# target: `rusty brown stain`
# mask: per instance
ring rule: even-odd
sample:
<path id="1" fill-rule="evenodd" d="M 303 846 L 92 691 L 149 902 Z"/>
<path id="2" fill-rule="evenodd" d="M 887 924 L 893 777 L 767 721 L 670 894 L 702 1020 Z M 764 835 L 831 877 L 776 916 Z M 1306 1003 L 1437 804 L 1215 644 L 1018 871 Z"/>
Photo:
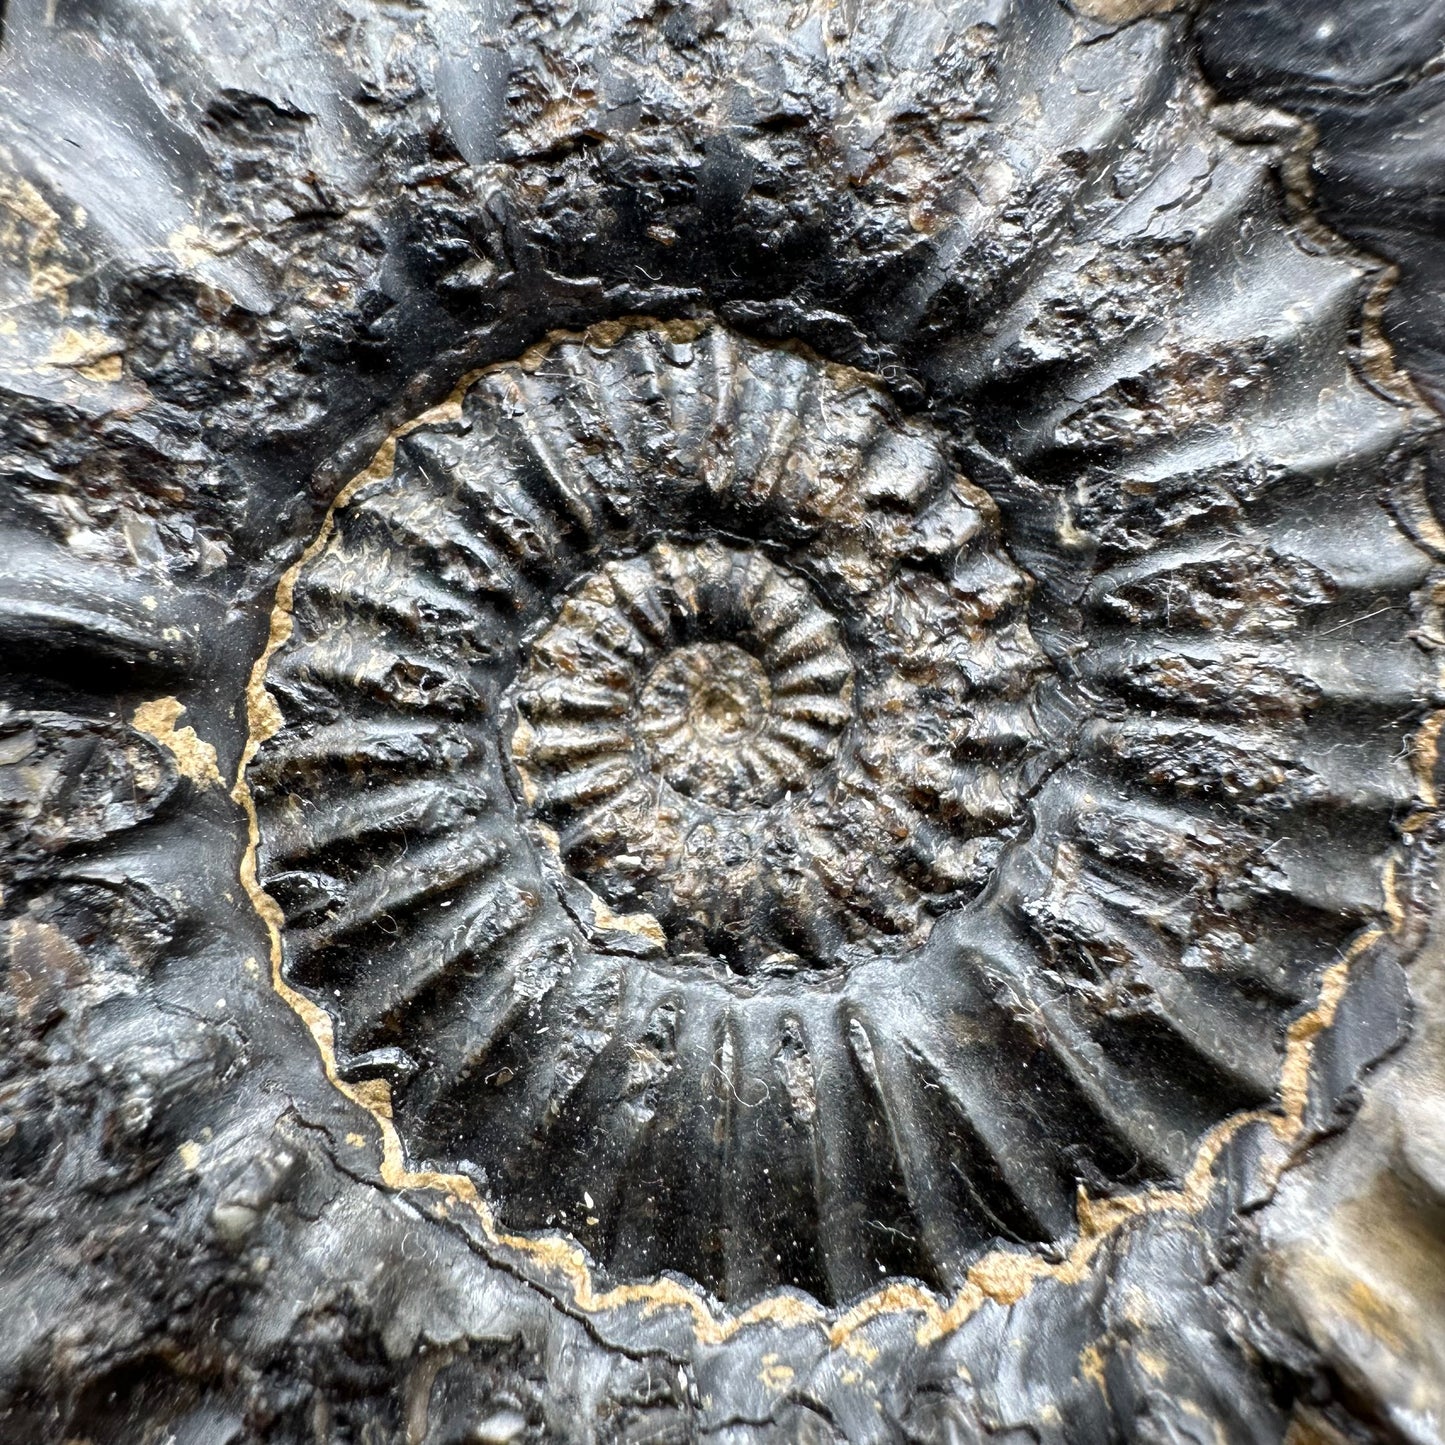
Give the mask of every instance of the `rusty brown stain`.
<path id="1" fill-rule="evenodd" d="M 69 369 L 87 380 L 108 383 L 120 380 L 124 371 L 123 359 L 124 347 L 112 338 L 94 328 L 84 333 L 69 327 L 63 329 L 56 343 L 41 363 L 51 367 Z"/>
<path id="2" fill-rule="evenodd" d="M 60 232 L 61 218 L 32 183 L 16 173 L 12 160 L 9 179 L 0 180 L 0 249 L 12 254 L 22 263 L 28 278 L 30 293 L 34 299 L 52 302 L 62 317 L 69 312 L 69 285 L 79 278 L 56 260 L 63 248 Z"/>
<path id="3" fill-rule="evenodd" d="M 1411 741 L 1411 755 L 1421 800 L 1426 808 L 1435 808 L 1438 802 L 1434 775 L 1436 767 L 1441 728 L 1445 723 L 1445 711 L 1436 711 L 1429 715 Z"/>
<path id="4" fill-rule="evenodd" d="M 171 753 L 181 774 L 199 786 L 224 786 L 215 746 L 202 740 L 191 726 L 176 728 L 175 724 L 187 708 L 175 698 L 167 696 L 144 703 L 136 708 L 132 717 L 132 726 L 160 743 Z"/>
<path id="5" fill-rule="evenodd" d="M 1304 1405 L 1296 1405 L 1289 1422 L 1283 1445 L 1350 1445 L 1347 1437 L 1315 1411 Z"/>
<path id="6" fill-rule="evenodd" d="M 761 1383 L 767 1388 L 774 1391 L 780 1391 L 786 1388 L 796 1376 L 793 1367 L 779 1362 L 778 1356 L 772 1353 L 763 1356 L 762 1362 L 763 1367 L 758 1376 Z"/>
<path id="7" fill-rule="evenodd" d="M 73 942 L 53 925 L 24 917 L 11 920 L 8 932 L 8 981 L 21 1020 L 28 1025 L 41 1025 L 62 1013 L 65 993 L 83 982 L 87 975 L 85 961 Z"/>
<path id="8" fill-rule="evenodd" d="M 1100 1342 L 1094 1342 L 1087 1346 L 1079 1356 L 1079 1375 L 1096 1387 L 1107 1401 L 1108 1395 L 1104 1352 Z"/>
<path id="9" fill-rule="evenodd" d="M 1145 18 L 1162 16 L 1182 9 L 1183 0 L 1072 0 L 1074 10 L 1087 18 L 1115 24 L 1131 23 Z"/>

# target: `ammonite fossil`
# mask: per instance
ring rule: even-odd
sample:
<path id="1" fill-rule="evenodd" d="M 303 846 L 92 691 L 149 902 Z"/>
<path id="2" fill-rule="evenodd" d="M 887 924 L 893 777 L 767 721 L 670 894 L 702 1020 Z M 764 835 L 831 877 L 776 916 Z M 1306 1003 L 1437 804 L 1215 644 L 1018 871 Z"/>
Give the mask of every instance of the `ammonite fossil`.
<path id="1" fill-rule="evenodd" d="M 1309 856 L 1320 811 L 1349 810 L 1363 860 L 1389 845 L 1393 817 L 1411 798 L 1400 703 L 1371 684 L 1391 648 L 1407 697 L 1424 677 L 1425 655 L 1397 634 L 1425 565 L 1398 531 L 1385 575 L 1342 574 L 1284 475 L 1232 476 L 1237 521 L 1189 510 L 1166 547 L 1084 547 L 1071 516 L 1044 517 L 1034 485 L 972 440 L 900 413 L 876 379 L 704 322 L 613 326 L 490 371 L 398 444 L 395 468 L 349 492 L 295 583 L 291 635 L 264 679 L 278 712 L 249 772 L 260 811 L 261 881 L 285 911 L 286 969 L 335 1016 L 347 1070 L 391 1079 L 400 1135 L 419 1161 L 472 1173 L 509 1228 L 565 1228 L 624 1279 L 674 1270 L 735 1301 L 783 1283 L 840 1301 L 895 1273 L 954 1288 L 982 1245 L 1062 1239 L 1073 1227 L 1075 1192 L 1180 1178 L 1205 1129 L 1274 1095 L 1288 1020 L 1372 904 L 1368 874 L 1348 893 Z M 1385 617 L 1389 638 L 1366 650 L 1346 632 Z"/>
<path id="2" fill-rule="evenodd" d="M 28 1442 L 727 1442 L 1299 1443 L 1445 1429 L 1440 1280 L 1439 911 L 1442 513 L 1438 245 L 1429 117 L 1445 31 L 1422 0 L 985 0 L 305 0 L 183 5 L 137 0 L 12 0 L 0 5 L 0 1287 L 0 1438 Z"/>

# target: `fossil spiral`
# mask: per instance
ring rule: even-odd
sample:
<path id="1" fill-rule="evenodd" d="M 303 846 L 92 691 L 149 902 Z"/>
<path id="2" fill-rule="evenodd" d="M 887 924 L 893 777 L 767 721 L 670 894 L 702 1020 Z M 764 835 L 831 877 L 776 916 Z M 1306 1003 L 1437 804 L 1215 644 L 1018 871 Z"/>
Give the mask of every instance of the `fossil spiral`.
<path id="1" fill-rule="evenodd" d="M 1007 533 L 1038 555 L 1037 502 L 1020 476 L 986 452 L 898 411 L 870 377 L 703 322 L 623 327 L 557 341 L 540 360 L 492 369 L 467 390 L 455 418 L 423 424 L 400 441 L 394 474 L 362 483 L 296 584 L 292 634 L 266 679 L 281 720 L 253 763 L 265 886 L 286 912 L 286 968 L 335 1014 L 347 1069 L 391 1078 L 399 1129 L 416 1157 L 472 1170 L 510 1227 L 565 1227 L 623 1277 L 675 1269 L 734 1299 L 785 1281 L 839 1300 L 889 1271 L 952 1285 L 980 1245 L 1065 1236 L 1076 1191 L 1178 1176 L 1204 1128 L 1273 1094 L 1287 1018 L 1372 901 L 1333 877 L 1324 898 L 1308 857 L 1319 816 L 1344 810 L 1367 853 L 1410 796 L 1391 699 L 1363 688 L 1344 629 L 1405 608 L 1421 573 L 1402 537 L 1393 577 L 1351 585 L 1318 549 L 1235 528 L 1137 555 L 1121 547 L 1063 602 L 1012 558 Z"/>
<path id="2" fill-rule="evenodd" d="M 1445 1417 L 1439 1294 L 1438 876 L 1445 639 L 1440 428 L 1413 387 L 1443 396 L 1428 155 L 1442 4 L 1323 0 L 1307 27 L 1287 0 L 571 0 L 176 4 L 161 0 L 0 0 L 0 1232 L 0 1438 L 20 1440 L 1025 1440 L 1043 1445 L 1346 1438 Z"/>

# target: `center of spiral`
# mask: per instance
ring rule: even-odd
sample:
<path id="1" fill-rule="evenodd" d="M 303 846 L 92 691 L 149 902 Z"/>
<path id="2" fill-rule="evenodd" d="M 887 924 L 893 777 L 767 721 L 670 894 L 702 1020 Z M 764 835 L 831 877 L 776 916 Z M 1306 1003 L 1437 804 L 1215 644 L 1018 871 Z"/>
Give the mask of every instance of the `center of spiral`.
<path id="1" fill-rule="evenodd" d="M 667 654 L 651 671 L 639 698 L 639 730 L 656 772 L 681 793 L 718 806 L 729 807 L 766 801 L 773 788 L 765 786 L 766 773 L 757 752 L 756 738 L 770 717 L 772 694 L 762 663 L 742 648 L 729 642 L 705 642 L 680 647 Z"/>
<path id="2" fill-rule="evenodd" d="M 794 905 L 778 895 L 811 859 L 816 818 L 828 817 L 826 797 L 838 784 L 845 731 L 855 716 L 855 672 L 841 624 L 807 578 L 758 549 L 715 541 L 661 541 L 644 553 L 605 562 L 579 582 L 535 640 L 514 687 L 516 725 L 510 745 L 523 800 L 555 840 L 562 865 L 615 912 L 649 916 L 679 952 L 734 957 L 757 954 L 755 921 Z M 765 955 L 788 950 L 774 943 Z"/>

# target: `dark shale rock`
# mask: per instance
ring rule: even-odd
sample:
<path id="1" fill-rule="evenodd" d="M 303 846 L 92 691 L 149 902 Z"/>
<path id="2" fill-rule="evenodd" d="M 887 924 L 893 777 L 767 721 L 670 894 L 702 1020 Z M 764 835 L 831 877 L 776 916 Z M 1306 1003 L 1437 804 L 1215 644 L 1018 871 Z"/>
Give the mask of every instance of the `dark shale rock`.
<path id="1" fill-rule="evenodd" d="M 1436 94 L 1445 15 L 1439 4 L 1009 0 L 858 4 L 250 1 L 239 6 L 9 0 L 0 41 L 0 1281 L 0 1435 L 19 1442 L 818 1442 L 1429 1441 L 1445 1438 L 1445 1180 L 1435 879 L 1442 632 L 1439 399 L 1445 394 Z"/>

